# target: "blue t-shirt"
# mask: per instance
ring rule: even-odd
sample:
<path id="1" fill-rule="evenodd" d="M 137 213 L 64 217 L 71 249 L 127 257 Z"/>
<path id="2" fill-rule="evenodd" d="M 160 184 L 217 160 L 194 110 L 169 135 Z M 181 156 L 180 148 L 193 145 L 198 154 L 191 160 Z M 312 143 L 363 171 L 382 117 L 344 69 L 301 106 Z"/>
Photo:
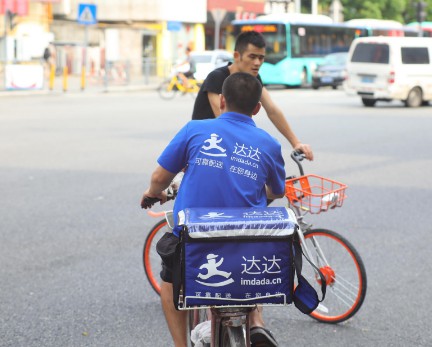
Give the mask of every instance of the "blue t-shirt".
<path id="1" fill-rule="evenodd" d="M 267 203 L 265 184 L 269 186 L 275 194 L 283 194 L 285 187 L 285 180 L 284 161 L 282 156 L 280 143 L 266 132 L 256 126 L 251 117 L 238 113 L 228 112 L 215 119 L 189 121 L 175 136 L 158 159 L 158 163 L 165 169 L 173 173 L 177 173 L 187 166 L 174 206 L 174 216 L 176 224 L 178 212 L 185 208 L 202 207 L 265 207 Z"/>

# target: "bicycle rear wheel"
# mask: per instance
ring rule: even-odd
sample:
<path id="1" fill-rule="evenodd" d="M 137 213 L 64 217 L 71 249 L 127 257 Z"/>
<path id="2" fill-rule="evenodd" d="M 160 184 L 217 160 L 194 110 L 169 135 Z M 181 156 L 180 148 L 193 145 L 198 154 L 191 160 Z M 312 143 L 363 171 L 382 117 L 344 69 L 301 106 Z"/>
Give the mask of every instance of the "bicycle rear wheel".
<path id="1" fill-rule="evenodd" d="M 175 84 L 171 82 L 173 80 L 167 80 L 163 82 L 162 82 L 160 86 L 158 88 L 158 92 L 161 98 L 166 100 L 174 98 L 175 95 L 177 91 L 177 88 Z"/>
<path id="2" fill-rule="evenodd" d="M 241 326 L 236 327 L 232 326 L 228 326 L 224 325 L 222 320 L 220 330 L 220 342 L 221 342 L 220 346 L 229 347 L 246 347 L 245 335 L 244 334 L 243 327 Z"/>
<path id="3" fill-rule="evenodd" d="M 344 237 L 333 231 L 324 229 L 313 229 L 308 231 L 304 234 L 306 245 L 311 254 L 311 261 L 318 266 L 326 278 L 327 286 L 327 291 L 325 299 L 310 316 L 319 321 L 327 323 L 337 323 L 345 321 L 355 315 L 362 305 L 366 296 L 367 280 L 365 268 L 362 259 L 355 249 Z M 313 284 L 318 293 L 320 293 L 320 279 L 316 275 L 311 266 L 303 266 L 302 274 Z"/>
<path id="4" fill-rule="evenodd" d="M 156 250 L 156 245 L 160 238 L 167 232 L 171 230 L 165 218 L 154 225 L 147 236 L 144 244 L 143 253 L 143 260 L 144 270 L 148 280 L 155 291 L 160 296 L 160 273 L 162 268 L 161 263 L 161 259 L 159 255 Z"/>

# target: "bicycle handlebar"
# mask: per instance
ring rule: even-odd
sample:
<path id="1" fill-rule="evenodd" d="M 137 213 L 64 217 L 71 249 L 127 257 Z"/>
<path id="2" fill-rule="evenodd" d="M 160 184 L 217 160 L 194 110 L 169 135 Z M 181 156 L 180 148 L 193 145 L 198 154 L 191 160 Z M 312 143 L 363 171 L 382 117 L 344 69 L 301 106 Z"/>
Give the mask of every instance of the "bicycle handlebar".
<path id="1" fill-rule="evenodd" d="M 150 208 L 156 203 L 162 200 L 158 199 L 160 198 L 145 197 L 141 205 L 142 208 L 145 209 Z M 169 187 L 167 190 L 167 201 L 172 200 L 173 200 L 176 198 L 178 190 L 172 187 Z"/>
<path id="2" fill-rule="evenodd" d="M 291 154 L 291 158 L 295 161 L 298 166 L 300 173 L 301 177 L 302 176 L 304 175 L 304 171 L 301 162 L 302 161 L 305 159 L 305 154 L 299 151 L 293 151 Z"/>

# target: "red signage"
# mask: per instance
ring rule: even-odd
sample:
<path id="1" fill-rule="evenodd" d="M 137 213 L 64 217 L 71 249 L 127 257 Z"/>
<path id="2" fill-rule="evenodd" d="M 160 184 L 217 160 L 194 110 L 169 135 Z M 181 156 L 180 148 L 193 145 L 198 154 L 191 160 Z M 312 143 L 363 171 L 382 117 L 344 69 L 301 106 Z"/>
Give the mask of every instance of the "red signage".
<path id="1" fill-rule="evenodd" d="M 0 0 L 0 14 L 3 14 L 2 15 L 8 10 L 13 13 L 18 15 L 19 16 L 24 16 L 28 15 L 29 11 L 29 0 Z"/>
<path id="2" fill-rule="evenodd" d="M 227 10 L 229 12 L 243 12 L 259 14 L 263 14 L 264 12 L 265 0 L 208 0 L 207 7 L 208 11 L 219 8 Z"/>

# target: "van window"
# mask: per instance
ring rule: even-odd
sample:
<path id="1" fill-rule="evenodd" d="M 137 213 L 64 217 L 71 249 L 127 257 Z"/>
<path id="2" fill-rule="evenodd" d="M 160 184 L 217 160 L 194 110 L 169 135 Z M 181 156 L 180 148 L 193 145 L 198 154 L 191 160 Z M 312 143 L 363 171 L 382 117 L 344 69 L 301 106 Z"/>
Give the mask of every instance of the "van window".
<path id="1" fill-rule="evenodd" d="M 401 49 L 402 63 L 405 64 L 429 64 L 430 62 L 429 53 L 427 48 L 425 47 L 402 47 Z"/>
<path id="2" fill-rule="evenodd" d="M 389 64 L 389 48 L 388 44 L 368 43 L 359 43 L 355 48 L 350 62 L 366 63 Z"/>

